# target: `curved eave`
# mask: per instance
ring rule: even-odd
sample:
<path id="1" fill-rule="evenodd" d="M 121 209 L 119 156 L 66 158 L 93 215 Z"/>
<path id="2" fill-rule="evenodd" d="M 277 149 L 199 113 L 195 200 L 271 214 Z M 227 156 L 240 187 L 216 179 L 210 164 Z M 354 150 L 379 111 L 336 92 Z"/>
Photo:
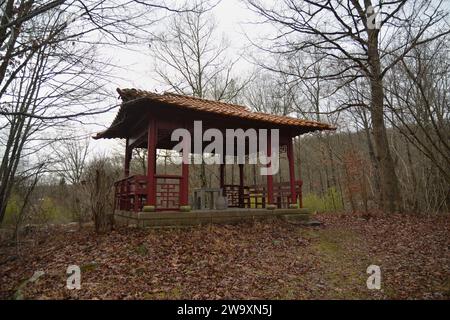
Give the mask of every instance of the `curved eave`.
<path id="1" fill-rule="evenodd" d="M 125 100 L 121 105 L 117 114 L 110 127 L 94 136 L 93 139 L 110 138 L 127 138 L 126 134 L 121 133 L 125 119 L 126 119 L 129 108 L 135 107 L 144 104 L 144 108 L 150 109 L 152 103 L 163 104 L 178 109 L 182 109 L 189 110 L 195 113 L 205 113 L 213 114 L 224 117 L 253 122 L 257 122 L 267 124 L 273 127 L 279 126 L 294 129 L 294 131 L 299 132 L 296 136 L 310 132 L 328 130 L 335 130 L 337 128 L 328 124 L 319 122 L 294 118 L 263 113 L 249 112 L 247 117 L 237 113 L 236 111 L 222 111 L 220 112 L 208 110 L 203 110 L 200 108 L 194 108 L 190 105 L 168 101 L 155 94 L 155 97 L 147 96 L 130 99 Z M 268 116 L 272 119 L 267 119 Z M 297 122 L 304 122 L 302 123 L 295 123 Z"/>

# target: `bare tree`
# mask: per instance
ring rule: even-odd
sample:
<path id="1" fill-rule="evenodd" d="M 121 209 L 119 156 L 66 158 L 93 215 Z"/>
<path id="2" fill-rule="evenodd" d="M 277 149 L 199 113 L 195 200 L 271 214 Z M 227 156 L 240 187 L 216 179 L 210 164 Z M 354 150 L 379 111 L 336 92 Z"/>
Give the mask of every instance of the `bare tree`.
<path id="1" fill-rule="evenodd" d="M 392 98 L 386 100 L 393 117 L 392 122 L 399 130 L 408 139 L 434 163 L 450 185 L 450 175 L 447 168 L 450 166 L 449 121 L 450 114 L 448 92 L 450 70 L 449 57 L 449 47 L 442 41 L 434 49 L 430 46 L 421 50 L 413 50 L 389 75 L 388 97 Z"/>
<path id="2" fill-rule="evenodd" d="M 30 207 L 31 197 L 34 191 L 34 190 L 40 179 L 45 167 L 43 163 L 41 163 L 33 171 L 29 172 L 27 176 L 22 176 L 17 183 L 18 189 L 20 190 L 21 202 L 19 210 L 16 215 L 14 223 L 13 238 L 14 243 L 17 245 L 19 241 L 19 232 L 20 228 L 27 217 L 27 213 L 31 211 L 29 207 Z"/>
<path id="3" fill-rule="evenodd" d="M 247 81 L 240 81 L 233 75 L 233 69 L 237 60 L 230 60 L 226 55 L 228 46 L 226 40 L 217 35 L 216 24 L 210 10 L 212 6 L 206 1 L 195 2 L 194 11 L 175 14 L 165 30 L 150 43 L 151 50 L 156 62 L 156 67 L 155 71 L 161 81 L 177 93 L 195 96 L 201 98 L 212 98 L 216 100 L 233 101 L 242 90 Z M 202 162 L 200 175 L 201 187 L 207 186 L 206 168 Z"/>
<path id="4" fill-rule="evenodd" d="M 450 180 L 448 169 L 450 165 L 450 126 L 450 105 L 448 90 L 450 78 L 449 49 L 449 39 L 445 38 L 424 48 L 414 49 L 387 75 L 387 104 L 389 113 L 387 119 L 403 138 L 403 143 L 395 147 L 406 180 L 403 187 L 408 189 L 407 198 L 407 205 L 414 208 L 423 207 L 422 202 L 435 202 L 427 205 L 430 210 L 442 211 L 448 204 Z M 428 168 L 427 179 L 432 179 L 434 187 L 429 189 L 420 187 L 421 182 L 419 176 L 424 167 Z M 420 161 L 419 167 L 416 159 L 421 159 L 413 154 L 415 149 L 426 158 Z"/>
<path id="5" fill-rule="evenodd" d="M 401 0 L 388 2 L 367 0 L 362 4 L 358 0 L 342 1 L 300 1 L 286 0 L 269 5 L 256 0 L 248 0 L 249 7 L 263 17 L 266 22 L 278 25 L 278 32 L 268 46 L 262 49 L 288 57 L 286 63 L 277 66 L 265 65 L 270 70 L 308 79 L 308 73 L 298 74 L 295 69 L 289 67 L 289 58 L 302 51 L 311 57 L 305 62 L 312 66 L 318 61 L 317 54 L 326 57 L 327 72 L 322 75 L 322 80 L 335 81 L 338 88 L 342 87 L 360 78 L 367 80 L 370 90 L 369 109 L 377 159 L 379 163 L 382 198 L 382 208 L 391 212 L 401 210 L 401 196 L 397 174 L 388 141 L 384 116 L 385 85 L 384 80 L 386 74 L 415 48 L 428 44 L 450 33 L 446 10 L 442 1 L 411 1 Z M 353 101 L 348 101 L 348 106 L 354 106 Z"/>
<path id="6" fill-rule="evenodd" d="M 112 207 L 114 194 L 113 191 L 114 182 L 119 178 L 121 170 L 117 167 L 106 157 L 98 157 L 90 162 L 87 168 L 85 178 L 86 182 L 85 186 L 86 196 L 89 200 L 89 202 L 96 233 L 102 233 L 108 231 L 113 225 L 112 215 L 113 209 Z"/>
<path id="7" fill-rule="evenodd" d="M 48 2 L 41 0 L 22 1 L 4 0 L 0 4 L 0 147 L 3 152 L 0 167 L 0 223 L 2 222 L 20 161 L 37 153 L 56 140 L 63 138 L 67 139 L 67 128 L 74 124 L 86 121 L 87 117 L 103 113 L 116 107 L 115 103 L 105 104 L 106 90 L 103 89 L 111 65 L 97 54 L 99 46 L 113 45 L 124 45 L 137 38 L 139 34 L 148 34 L 149 29 L 159 18 L 153 14 L 155 10 L 174 11 L 178 10 L 161 2 L 133 1 L 120 2 L 108 0 L 65 1 L 57 0 Z M 189 11 L 187 6 L 180 12 Z"/>
<path id="8" fill-rule="evenodd" d="M 65 194 L 65 202 L 71 210 L 73 219 L 79 223 L 80 228 L 87 219 L 89 210 L 86 199 L 87 197 L 84 191 L 83 185 L 85 177 L 85 171 L 87 164 L 87 159 L 89 148 L 89 138 L 78 139 L 74 139 L 64 140 L 52 145 L 52 156 L 51 158 L 54 164 L 54 171 L 68 183 L 63 190 Z"/>
<path id="9" fill-rule="evenodd" d="M 255 73 L 255 75 L 250 83 L 246 87 L 243 94 L 246 105 L 250 106 L 254 111 L 261 112 L 272 113 L 280 115 L 291 115 L 295 110 L 295 100 L 298 99 L 299 93 L 298 88 L 289 84 L 284 74 L 273 75 L 264 73 L 260 71 Z"/>
<path id="10" fill-rule="evenodd" d="M 195 2 L 195 11 L 175 14 L 169 22 L 166 29 L 154 38 L 149 46 L 156 61 L 156 72 L 162 82 L 178 93 L 190 95 L 201 98 L 213 98 L 217 100 L 232 100 L 241 88 L 236 86 L 236 81 L 232 73 L 235 61 L 230 61 L 226 55 L 228 44 L 224 37 L 217 34 L 217 26 L 211 11 L 211 5 L 206 1 Z M 229 93 L 232 88 L 233 94 Z"/>
<path id="11" fill-rule="evenodd" d="M 86 165 L 89 146 L 89 137 L 88 139 L 76 140 L 64 140 L 56 144 L 52 145 L 54 159 L 57 171 L 57 173 L 70 183 L 75 185 L 80 184 Z"/>
<path id="12" fill-rule="evenodd" d="M 94 104 L 99 102 L 99 96 L 92 96 L 94 92 L 101 92 L 102 74 L 93 62 L 96 50 L 83 45 L 79 46 L 62 41 L 38 46 L 35 52 L 28 55 L 24 66 L 15 68 L 13 63 L 11 74 L 3 86 L 0 98 L 2 109 L 4 116 L 0 119 L 1 129 L 1 141 L 4 152 L 2 158 L 0 168 L 0 220 L 2 222 L 7 201 L 12 191 L 14 177 L 22 158 L 32 157 L 54 141 L 64 136 L 67 129 L 72 121 L 71 117 L 57 116 L 71 109 L 86 110 L 95 108 Z M 21 34 L 25 38 L 29 36 L 37 38 L 44 37 L 48 33 L 57 32 L 53 29 L 57 24 L 55 17 L 47 13 L 40 15 L 27 22 L 35 26 L 29 29 L 29 34 Z M 63 37 L 63 32 L 51 38 Z M 53 135 L 49 129 L 54 130 Z"/>

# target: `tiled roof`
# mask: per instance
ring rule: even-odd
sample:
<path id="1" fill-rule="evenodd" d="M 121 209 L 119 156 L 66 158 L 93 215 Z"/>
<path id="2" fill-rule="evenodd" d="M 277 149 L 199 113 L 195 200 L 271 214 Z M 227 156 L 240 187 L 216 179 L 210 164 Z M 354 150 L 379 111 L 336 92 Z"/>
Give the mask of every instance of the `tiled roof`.
<path id="1" fill-rule="evenodd" d="M 301 119 L 278 115 L 250 111 L 247 107 L 228 103 L 177 94 L 168 92 L 160 94 L 147 91 L 134 89 L 116 89 L 124 103 L 139 99 L 148 99 L 149 101 L 156 102 L 184 109 L 189 109 L 193 111 L 201 111 L 219 115 L 235 117 L 255 121 L 260 121 L 277 125 L 281 125 L 308 128 L 312 129 L 306 131 L 325 130 L 334 130 L 336 128 L 328 124 L 314 121 Z M 123 111 L 123 104 L 118 114 L 111 127 L 118 121 L 119 116 Z M 102 138 L 107 131 L 98 134 L 96 138 Z"/>

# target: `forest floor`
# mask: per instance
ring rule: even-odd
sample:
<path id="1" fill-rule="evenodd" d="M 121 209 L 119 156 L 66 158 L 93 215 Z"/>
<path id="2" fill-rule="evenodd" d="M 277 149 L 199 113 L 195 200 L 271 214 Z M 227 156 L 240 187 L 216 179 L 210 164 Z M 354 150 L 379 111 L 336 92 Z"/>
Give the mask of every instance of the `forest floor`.
<path id="1" fill-rule="evenodd" d="M 314 217 L 324 224 L 318 227 L 306 227 L 281 221 L 245 223 L 234 225 L 214 225 L 177 229 L 150 229 L 120 228 L 108 234 L 97 236 L 90 227 L 80 231 L 73 224 L 70 228 L 58 226 L 38 231 L 24 239 L 19 248 L 2 243 L 0 249 L 0 298 L 49 299 L 450 299 L 450 216 L 383 215 L 368 217 L 340 214 L 321 214 Z M 79 265 L 81 270 L 81 290 L 68 290 L 66 286 L 68 265 Z M 366 283 L 368 276 L 367 269 L 369 265 L 378 265 L 381 269 L 381 290 L 369 290 Z M 44 271 L 43 275 L 36 281 L 27 281 L 37 271 Z"/>

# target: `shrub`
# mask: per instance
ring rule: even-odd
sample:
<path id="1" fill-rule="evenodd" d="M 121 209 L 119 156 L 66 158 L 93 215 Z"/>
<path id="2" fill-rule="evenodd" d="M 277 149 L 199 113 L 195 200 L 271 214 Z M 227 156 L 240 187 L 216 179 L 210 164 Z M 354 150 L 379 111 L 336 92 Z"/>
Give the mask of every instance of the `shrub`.
<path id="1" fill-rule="evenodd" d="M 342 196 L 337 190 L 333 187 L 328 189 L 327 193 L 322 196 L 317 195 L 313 193 L 306 194 L 303 198 L 303 206 L 313 211 L 320 212 L 328 212 L 339 211 L 343 210 L 342 200 Z"/>
<path id="2" fill-rule="evenodd" d="M 14 225 L 20 211 L 21 203 L 20 199 L 17 194 L 13 194 L 8 201 L 4 218 L 3 225 Z"/>

